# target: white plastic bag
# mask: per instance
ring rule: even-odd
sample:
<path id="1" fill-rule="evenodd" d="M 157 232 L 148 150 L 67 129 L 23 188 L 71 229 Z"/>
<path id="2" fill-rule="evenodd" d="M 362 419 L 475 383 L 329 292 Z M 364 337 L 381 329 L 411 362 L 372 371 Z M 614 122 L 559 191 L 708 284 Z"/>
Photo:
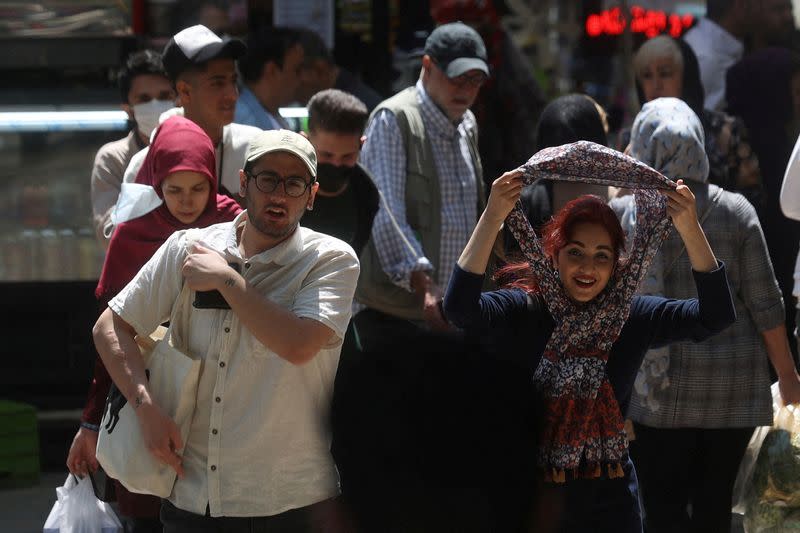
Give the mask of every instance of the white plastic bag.
<path id="1" fill-rule="evenodd" d="M 123 529 L 120 521 L 108 503 L 99 501 L 95 496 L 89 477 L 87 476 L 80 480 L 69 474 L 63 486 L 56 489 L 57 499 L 48 516 L 43 528 L 43 533 L 122 533 Z"/>
<path id="2" fill-rule="evenodd" d="M 745 533 L 787 533 L 791 531 L 800 531 L 800 408 L 796 405 L 784 406 L 780 396 L 778 384 L 772 384 L 774 419 L 772 427 L 760 427 L 755 430 L 740 466 L 733 492 L 733 513 L 742 514 Z"/>

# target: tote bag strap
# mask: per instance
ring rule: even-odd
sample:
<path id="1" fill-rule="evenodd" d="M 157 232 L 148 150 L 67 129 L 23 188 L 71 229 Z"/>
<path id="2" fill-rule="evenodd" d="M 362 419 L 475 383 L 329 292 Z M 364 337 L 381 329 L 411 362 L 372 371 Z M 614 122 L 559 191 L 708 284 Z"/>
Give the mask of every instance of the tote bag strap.
<path id="1" fill-rule="evenodd" d="M 191 295 L 193 291 L 187 285 L 185 279 L 181 279 L 181 290 L 172 308 L 170 318 L 170 324 L 167 332 L 165 338 L 174 347 L 189 355 L 188 347 L 189 325 L 191 314 Z M 187 250 L 193 244 L 199 240 L 200 234 L 198 230 L 194 229 L 188 229 L 185 234 L 186 246 Z"/>
<path id="2" fill-rule="evenodd" d="M 188 307 L 191 301 L 191 295 L 192 291 L 188 286 L 184 280 L 182 280 L 182 287 L 178 297 L 174 303 L 172 308 L 168 330 L 164 337 L 172 346 L 181 351 L 188 354 L 188 342 L 190 313 Z"/>

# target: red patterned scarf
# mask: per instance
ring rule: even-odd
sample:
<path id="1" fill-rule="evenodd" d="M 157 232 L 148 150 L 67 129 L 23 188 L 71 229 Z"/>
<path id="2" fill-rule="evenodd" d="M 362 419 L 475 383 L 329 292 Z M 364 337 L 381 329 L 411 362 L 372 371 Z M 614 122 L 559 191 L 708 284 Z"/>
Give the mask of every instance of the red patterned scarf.
<path id="1" fill-rule="evenodd" d="M 657 189 L 675 188 L 675 183 L 642 163 L 617 151 L 586 141 L 541 150 L 521 167 L 526 185 L 540 178 L 618 186 L 634 189 L 637 208 L 637 221 L 633 247 L 625 263 L 616 269 L 606 288 L 591 302 L 577 303 L 570 298 L 519 205 L 509 215 L 507 223 L 530 264 L 537 284 L 555 324 L 533 379 L 545 398 L 546 416 L 539 460 L 550 481 L 561 482 L 579 477 L 595 478 L 605 474 L 610 478 L 623 476 L 622 466 L 627 459 L 628 445 L 623 427 L 624 421 L 606 372 L 609 353 L 628 317 L 633 296 L 670 227 L 665 198 Z"/>

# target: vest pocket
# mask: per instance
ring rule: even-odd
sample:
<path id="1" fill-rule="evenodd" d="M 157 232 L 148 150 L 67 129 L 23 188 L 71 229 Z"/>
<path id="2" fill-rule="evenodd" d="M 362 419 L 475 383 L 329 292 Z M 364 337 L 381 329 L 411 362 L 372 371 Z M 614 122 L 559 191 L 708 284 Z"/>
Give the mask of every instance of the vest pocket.
<path id="1" fill-rule="evenodd" d="M 406 196 L 405 200 L 406 210 L 406 220 L 413 229 L 417 230 L 430 229 L 433 215 L 431 209 L 431 191 L 432 181 L 429 177 L 419 173 L 412 172 L 408 172 L 406 184 Z"/>

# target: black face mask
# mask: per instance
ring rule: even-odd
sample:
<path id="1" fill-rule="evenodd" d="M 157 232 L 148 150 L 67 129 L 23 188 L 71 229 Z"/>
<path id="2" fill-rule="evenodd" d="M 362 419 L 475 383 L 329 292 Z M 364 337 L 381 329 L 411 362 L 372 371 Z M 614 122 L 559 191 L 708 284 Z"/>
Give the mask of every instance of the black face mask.
<path id="1" fill-rule="evenodd" d="M 317 168 L 317 180 L 319 184 L 319 188 L 326 193 L 334 193 L 339 192 L 345 184 L 349 182 L 355 167 L 333 165 L 328 163 L 318 163 Z"/>

